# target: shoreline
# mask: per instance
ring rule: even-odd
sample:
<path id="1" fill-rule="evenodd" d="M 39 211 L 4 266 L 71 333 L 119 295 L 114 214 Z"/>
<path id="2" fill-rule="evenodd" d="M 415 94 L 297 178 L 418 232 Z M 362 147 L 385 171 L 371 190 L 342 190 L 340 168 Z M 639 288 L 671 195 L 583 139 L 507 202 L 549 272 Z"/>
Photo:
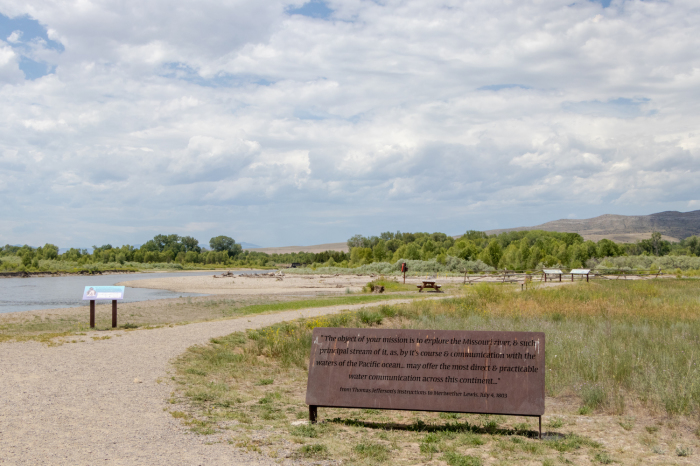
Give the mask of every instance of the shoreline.
<path id="1" fill-rule="evenodd" d="M 99 270 L 82 270 L 74 272 L 62 271 L 12 272 L 0 272 L 0 279 L 5 278 L 23 278 L 46 277 L 86 276 L 101 275 L 110 275 L 148 273 L 158 274 L 159 273 L 188 273 L 199 272 L 214 273 L 224 271 L 260 271 L 263 269 L 253 268 L 226 268 L 224 269 L 151 269 L 123 270 L 119 269 Z"/>

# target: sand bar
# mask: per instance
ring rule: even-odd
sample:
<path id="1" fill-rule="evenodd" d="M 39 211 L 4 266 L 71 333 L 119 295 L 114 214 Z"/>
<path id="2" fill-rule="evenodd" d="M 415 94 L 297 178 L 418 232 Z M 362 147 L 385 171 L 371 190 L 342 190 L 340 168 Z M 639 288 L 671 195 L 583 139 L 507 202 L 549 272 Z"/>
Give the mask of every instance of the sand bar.
<path id="1" fill-rule="evenodd" d="M 296 294 L 345 293 L 347 289 L 354 292 L 360 291 L 366 284 L 375 278 L 368 276 L 342 275 L 335 276 L 303 275 L 293 275 L 289 274 L 275 277 L 267 276 L 243 275 L 231 277 L 222 277 L 218 274 L 215 279 L 214 274 L 207 276 L 191 276 L 158 278 L 121 282 L 117 285 L 140 288 L 162 289 L 177 292 L 183 292 L 222 295 L 261 294 Z"/>

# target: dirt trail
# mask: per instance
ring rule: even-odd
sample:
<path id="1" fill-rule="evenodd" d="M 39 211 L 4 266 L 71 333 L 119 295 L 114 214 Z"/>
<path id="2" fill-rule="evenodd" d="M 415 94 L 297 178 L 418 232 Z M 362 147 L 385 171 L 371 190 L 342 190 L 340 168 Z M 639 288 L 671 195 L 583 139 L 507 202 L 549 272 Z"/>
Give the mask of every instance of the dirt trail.
<path id="1" fill-rule="evenodd" d="M 258 328 L 301 317 L 310 317 L 390 303 L 395 304 L 412 300 L 393 300 L 366 304 L 315 308 L 148 330 L 104 332 L 92 332 L 80 338 L 82 342 L 50 347 L 34 342 L 0 344 L 0 464 L 55 464 L 86 465 L 90 464 L 159 465 L 276 464 L 275 461 L 245 452 L 227 444 L 205 445 L 215 438 L 190 434 L 166 411 L 169 406 L 166 401 L 172 389 L 168 379 L 168 362 L 192 345 L 205 343 L 211 338 L 251 328 Z M 112 336 L 104 340 L 92 340 L 103 336 Z"/>

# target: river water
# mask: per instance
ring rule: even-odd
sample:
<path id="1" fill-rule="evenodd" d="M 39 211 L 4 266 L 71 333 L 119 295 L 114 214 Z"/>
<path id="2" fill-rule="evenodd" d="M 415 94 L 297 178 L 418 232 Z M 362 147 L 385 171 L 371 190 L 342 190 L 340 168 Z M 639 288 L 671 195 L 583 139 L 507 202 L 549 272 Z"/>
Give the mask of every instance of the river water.
<path id="1" fill-rule="evenodd" d="M 88 304 L 82 300 L 83 291 L 85 286 L 111 286 L 119 282 L 146 279 L 172 277 L 206 275 L 212 275 L 216 272 L 203 272 L 149 273 L 139 273 L 104 275 L 84 276 L 75 275 L 59 277 L 0 278 L 0 313 L 57 308 L 74 307 Z M 163 290 L 127 287 L 122 302 L 134 302 L 150 300 L 193 296 L 202 296 L 202 294 L 174 292 Z M 232 272 L 236 274 L 247 273 L 255 273 L 256 271 Z"/>

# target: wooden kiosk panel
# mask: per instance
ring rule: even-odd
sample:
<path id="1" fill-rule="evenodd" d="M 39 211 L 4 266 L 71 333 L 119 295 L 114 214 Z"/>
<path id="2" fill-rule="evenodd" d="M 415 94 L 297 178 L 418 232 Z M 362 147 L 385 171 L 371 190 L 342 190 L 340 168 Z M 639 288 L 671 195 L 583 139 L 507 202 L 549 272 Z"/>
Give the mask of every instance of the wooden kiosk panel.
<path id="1" fill-rule="evenodd" d="M 545 335 L 541 332 L 504 332 L 380 329 L 314 328 L 313 334 L 306 399 L 306 403 L 313 409 L 310 416 L 315 417 L 315 407 L 344 407 L 540 416 L 544 413 L 545 387 Z"/>

